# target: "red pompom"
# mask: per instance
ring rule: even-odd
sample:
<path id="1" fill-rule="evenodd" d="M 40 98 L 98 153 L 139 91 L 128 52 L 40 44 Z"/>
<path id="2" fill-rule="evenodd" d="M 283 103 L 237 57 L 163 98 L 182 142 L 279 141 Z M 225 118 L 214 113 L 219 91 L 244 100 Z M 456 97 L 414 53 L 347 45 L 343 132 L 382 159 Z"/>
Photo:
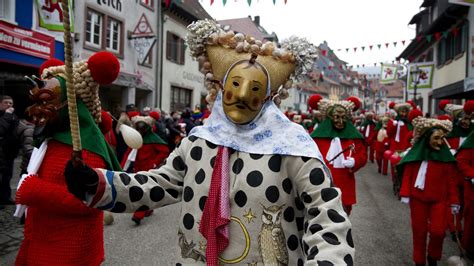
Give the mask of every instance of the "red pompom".
<path id="1" fill-rule="evenodd" d="M 357 111 L 361 106 L 361 102 L 357 97 L 353 96 L 347 98 L 347 101 L 349 101 L 353 103 L 354 103 L 354 107 L 352 111 Z"/>
<path id="2" fill-rule="evenodd" d="M 131 112 L 127 112 L 128 117 L 131 119 L 136 116 L 139 116 L 140 114 L 140 112 L 136 111 L 129 111 Z"/>
<path id="3" fill-rule="evenodd" d="M 102 133 L 105 134 L 112 130 L 112 122 L 113 124 L 112 118 L 109 113 L 108 113 L 105 111 L 101 111 L 101 122 L 99 125 L 99 127 Z"/>
<path id="4" fill-rule="evenodd" d="M 391 109 L 394 109 L 396 104 L 395 102 L 390 102 L 388 106 L 390 110 Z"/>
<path id="5" fill-rule="evenodd" d="M 445 108 L 447 104 L 450 104 L 451 102 L 450 100 L 444 99 L 445 100 L 441 100 L 438 105 L 439 109 L 443 111 L 444 111 Z"/>
<path id="6" fill-rule="evenodd" d="M 436 118 L 439 120 L 446 120 L 451 121 L 451 117 L 449 115 L 443 114 L 445 115 L 440 115 Z"/>
<path id="7" fill-rule="evenodd" d="M 416 104 L 411 100 L 408 100 L 407 103 L 409 103 L 412 107 L 413 109 L 417 108 Z"/>
<path id="8" fill-rule="evenodd" d="M 463 108 L 464 112 L 468 115 L 472 114 L 474 111 L 474 100 L 470 100 L 466 101 Z"/>
<path id="9" fill-rule="evenodd" d="M 64 62 L 58 59 L 52 58 L 51 58 L 42 63 L 40 67 L 39 72 L 40 78 L 42 74 L 44 70 L 45 69 L 46 69 L 53 66 L 59 66 L 64 65 Z"/>
<path id="10" fill-rule="evenodd" d="M 402 159 L 398 153 L 393 153 L 389 160 L 390 160 L 391 165 L 395 166 Z"/>
<path id="11" fill-rule="evenodd" d="M 409 113 L 408 118 L 411 123 L 415 118 L 421 116 L 422 118 L 423 114 L 422 111 L 420 109 L 416 108 L 414 109 L 412 109 Z"/>
<path id="12" fill-rule="evenodd" d="M 88 63 L 88 67 L 95 82 L 103 85 L 112 83 L 118 76 L 120 69 L 120 65 L 117 59 L 112 53 L 103 51 L 105 52 L 100 52 L 96 53 L 89 58 Z"/>
<path id="13" fill-rule="evenodd" d="M 318 110 L 318 103 L 324 98 L 319 94 L 313 94 L 308 100 L 308 106 L 313 110 Z"/>
<path id="14" fill-rule="evenodd" d="M 160 116 L 158 112 L 154 111 L 153 111 L 149 113 L 150 118 L 151 117 L 156 121 L 158 121 L 160 118 Z"/>
<path id="15" fill-rule="evenodd" d="M 389 160 L 393 154 L 395 152 L 391 150 L 387 150 L 383 153 L 385 154 L 383 155 L 385 160 Z"/>

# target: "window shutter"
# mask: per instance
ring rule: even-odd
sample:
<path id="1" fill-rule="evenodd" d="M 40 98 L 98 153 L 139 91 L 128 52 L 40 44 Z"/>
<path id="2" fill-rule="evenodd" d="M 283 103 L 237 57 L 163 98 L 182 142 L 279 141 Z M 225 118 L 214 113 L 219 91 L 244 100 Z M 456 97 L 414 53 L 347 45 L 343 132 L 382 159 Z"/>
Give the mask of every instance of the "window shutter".
<path id="1" fill-rule="evenodd" d="M 168 31 L 167 30 L 166 39 L 166 58 L 169 60 L 171 60 L 171 56 L 172 52 L 171 53 L 172 45 L 172 34 Z"/>
<path id="2" fill-rule="evenodd" d="M 185 63 L 185 43 L 184 39 L 180 39 L 182 38 L 178 39 L 180 40 L 180 64 L 184 65 Z"/>

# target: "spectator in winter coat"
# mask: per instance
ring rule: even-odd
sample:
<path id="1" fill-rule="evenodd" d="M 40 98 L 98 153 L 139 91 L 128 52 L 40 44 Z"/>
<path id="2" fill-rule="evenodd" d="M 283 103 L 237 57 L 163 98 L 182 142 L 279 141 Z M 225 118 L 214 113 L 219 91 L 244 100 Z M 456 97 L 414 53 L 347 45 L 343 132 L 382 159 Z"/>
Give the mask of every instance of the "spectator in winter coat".
<path id="1" fill-rule="evenodd" d="M 13 169 L 13 164 L 18 152 L 18 141 L 16 137 L 15 130 L 18 125 L 18 117 L 14 114 L 13 99 L 9 96 L 5 95 L 1 98 L 0 105 L 0 205 L 12 205 L 15 203 L 11 198 L 11 194 L 10 181 L 12 177 Z"/>

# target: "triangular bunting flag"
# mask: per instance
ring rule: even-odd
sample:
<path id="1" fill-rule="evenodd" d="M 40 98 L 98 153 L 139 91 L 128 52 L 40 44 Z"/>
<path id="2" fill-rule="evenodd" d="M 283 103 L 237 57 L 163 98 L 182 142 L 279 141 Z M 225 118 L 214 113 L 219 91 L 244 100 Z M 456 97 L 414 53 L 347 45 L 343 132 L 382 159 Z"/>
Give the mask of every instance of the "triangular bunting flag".
<path id="1" fill-rule="evenodd" d="M 284 4 L 287 4 L 287 0 L 284 0 Z"/>
<path id="2" fill-rule="evenodd" d="M 439 41 L 441 38 L 441 33 L 440 32 L 436 32 L 434 35 L 436 41 Z"/>
<path id="3" fill-rule="evenodd" d="M 276 0 L 273 0 L 273 4 L 275 5 L 276 4 Z"/>
<path id="4" fill-rule="evenodd" d="M 425 36 L 428 43 L 431 42 L 432 38 L 432 35 L 427 35 Z"/>
<path id="5" fill-rule="evenodd" d="M 372 44 L 371 46 L 370 44 L 369 49 L 372 50 L 373 46 Z"/>
<path id="6" fill-rule="evenodd" d="M 354 49 L 354 53 L 355 51 L 356 53 L 357 47 L 352 48 Z"/>
<path id="7" fill-rule="evenodd" d="M 394 47 L 396 47 L 397 43 L 398 42 L 393 42 Z"/>
<path id="8" fill-rule="evenodd" d="M 405 40 L 400 41 L 402 42 L 402 45 L 405 45 Z"/>
<path id="9" fill-rule="evenodd" d="M 357 68 L 359 68 L 359 65 L 357 65 Z"/>
<path id="10" fill-rule="evenodd" d="M 390 43 L 385 43 L 386 48 L 388 48 L 389 44 Z"/>
<path id="11" fill-rule="evenodd" d="M 338 48 L 340 49 L 337 49 L 337 51 L 341 51 L 343 49 Z"/>
<path id="12" fill-rule="evenodd" d="M 379 50 L 381 48 L 381 44 L 377 44 Z"/>
<path id="13" fill-rule="evenodd" d="M 377 64 L 378 63 L 374 63 L 374 68 Z"/>
<path id="14" fill-rule="evenodd" d="M 349 52 L 349 48 L 344 49 L 347 51 L 345 52 Z"/>
<path id="15" fill-rule="evenodd" d="M 362 64 L 362 67 L 365 67 L 365 64 Z"/>
<path id="16" fill-rule="evenodd" d="M 252 0 L 247 0 L 249 7 L 251 4 Z"/>
<path id="17" fill-rule="evenodd" d="M 223 0 L 223 6 L 225 6 L 227 1 L 228 0 Z M 214 0 L 211 0 L 211 6 L 212 4 Z"/>
<path id="18" fill-rule="evenodd" d="M 457 37 L 459 30 L 459 28 L 454 28 L 450 31 L 453 33 L 453 37 Z"/>
<path id="19" fill-rule="evenodd" d="M 449 35 L 449 29 L 448 31 L 444 31 L 442 34 L 443 38 L 447 38 Z"/>
<path id="20" fill-rule="evenodd" d="M 361 48 L 363 52 L 365 50 L 365 46 L 363 46 Z"/>

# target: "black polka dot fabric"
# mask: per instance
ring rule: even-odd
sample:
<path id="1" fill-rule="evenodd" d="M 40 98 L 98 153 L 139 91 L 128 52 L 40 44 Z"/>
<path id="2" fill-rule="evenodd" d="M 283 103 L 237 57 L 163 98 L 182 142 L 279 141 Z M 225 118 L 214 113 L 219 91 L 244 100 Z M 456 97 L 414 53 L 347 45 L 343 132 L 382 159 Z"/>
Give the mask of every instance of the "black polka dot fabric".
<path id="1" fill-rule="evenodd" d="M 187 213 L 183 216 L 183 224 L 184 228 L 188 229 L 186 230 L 191 230 L 194 226 L 194 218 L 191 214 Z"/>
<path id="2" fill-rule="evenodd" d="M 337 188 L 330 187 L 330 179 L 323 165 L 316 159 L 308 157 L 289 156 L 272 154 L 251 154 L 229 149 L 229 202 L 232 218 L 229 228 L 231 239 L 228 249 L 233 250 L 243 246 L 242 231 L 236 219 L 248 230 L 251 245 L 248 257 L 242 263 L 262 262 L 259 249 L 260 240 L 270 244 L 276 241 L 272 234 L 277 234 L 282 236 L 279 245 L 288 256 L 287 261 L 288 265 L 303 265 L 307 263 L 313 265 L 353 265 L 353 240 L 348 219 L 341 208 L 340 194 Z M 147 173 L 134 174 L 120 173 L 114 179 L 117 193 L 116 202 L 112 210 L 116 212 L 129 212 L 137 209 L 146 210 L 181 202 L 181 211 L 178 223 L 179 229 L 188 243 L 195 243 L 193 249 L 204 255 L 206 242 L 199 230 L 202 214 L 205 209 L 218 151 L 217 145 L 197 137 L 191 136 L 182 141 L 181 146 L 170 155 L 166 164 Z M 262 234 L 264 218 L 276 223 L 268 230 L 272 230 L 271 234 Z M 181 248 L 177 252 L 183 266 L 202 262 L 191 258 L 181 258 Z M 262 214 L 264 210 L 272 212 L 272 220 Z M 267 235 L 268 239 L 258 239 L 263 235 Z M 235 254 L 229 253 L 224 257 L 231 257 Z M 128 191 L 125 196 L 121 191 Z M 110 195 L 104 198 L 110 199 Z"/>
<path id="3" fill-rule="evenodd" d="M 191 158 L 197 161 L 200 161 L 202 157 L 202 148 L 198 146 L 192 148 L 190 154 Z"/>
<path id="4" fill-rule="evenodd" d="M 298 242 L 299 244 L 298 237 L 296 235 L 293 235 L 289 236 L 289 237 L 287 241 L 288 248 L 293 251 L 295 251 L 298 247 Z"/>
<path id="5" fill-rule="evenodd" d="M 261 172 L 259 171 L 251 171 L 247 176 L 247 181 L 248 185 L 255 188 L 261 185 L 263 181 L 263 176 Z"/>

